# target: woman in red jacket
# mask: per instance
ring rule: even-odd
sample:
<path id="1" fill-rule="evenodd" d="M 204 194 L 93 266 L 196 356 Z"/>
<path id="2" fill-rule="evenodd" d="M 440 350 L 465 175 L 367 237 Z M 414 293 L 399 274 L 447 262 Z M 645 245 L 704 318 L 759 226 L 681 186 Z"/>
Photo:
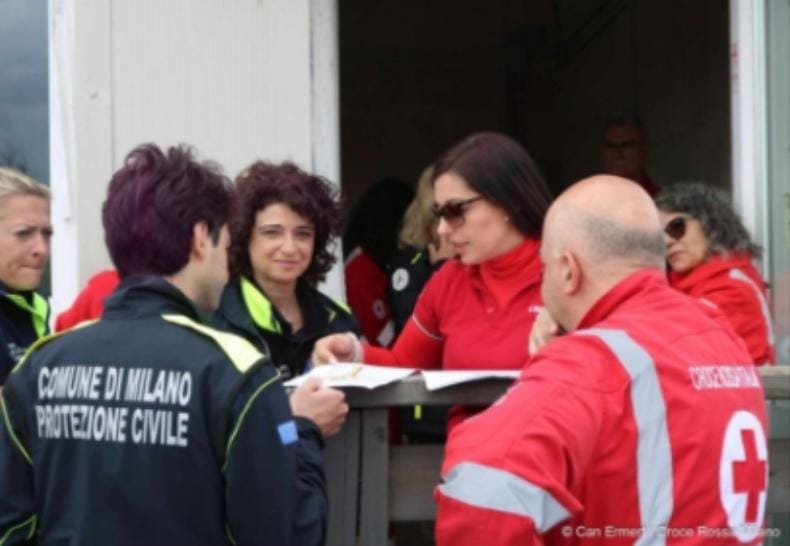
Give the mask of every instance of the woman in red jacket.
<path id="1" fill-rule="evenodd" d="M 656 200 L 665 228 L 670 285 L 682 292 L 716 306 L 727 318 L 735 331 L 744 341 L 755 364 L 760 365 L 774 362 L 774 341 L 770 313 L 766 299 L 766 285 L 751 261 L 761 256 L 761 248 L 753 242 L 725 194 L 712 186 L 699 183 L 683 183 L 665 188 Z"/>
<path id="2" fill-rule="evenodd" d="M 336 361 L 363 361 L 367 363 L 431 369 L 520 369 L 526 360 L 529 333 L 536 314 L 541 307 L 540 286 L 542 267 L 538 254 L 543 217 L 552 197 L 536 165 L 523 147 L 505 135 L 494 133 L 478 133 L 465 139 L 447 151 L 436 161 L 433 177 L 434 213 L 439 220 L 438 231 L 450 244 L 457 258 L 449 260 L 430 279 L 419 297 L 412 316 L 390 350 L 361 343 L 355 336 L 343 334 L 325 337 L 317 342 L 313 356 L 314 364 Z M 450 426 L 474 412 L 476 408 L 456 408 L 451 412 Z"/>

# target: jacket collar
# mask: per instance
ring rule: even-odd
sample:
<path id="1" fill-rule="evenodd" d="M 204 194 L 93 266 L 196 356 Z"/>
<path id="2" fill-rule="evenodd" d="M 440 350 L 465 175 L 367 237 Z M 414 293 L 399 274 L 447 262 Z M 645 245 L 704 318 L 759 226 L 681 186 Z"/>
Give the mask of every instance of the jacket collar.
<path id="1" fill-rule="evenodd" d="M 759 286 L 765 285 L 756 272 L 752 263 L 751 256 L 747 253 L 736 253 L 732 252 L 724 255 L 714 255 L 704 262 L 688 272 L 680 274 L 673 272 L 669 272 L 669 281 L 672 286 L 684 292 L 690 292 L 695 286 L 733 268 L 740 268 L 749 274 L 756 281 Z"/>
<path id="2" fill-rule="evenodd" d="M 49 332 L 48 324 L 51 310 L 48 300 L 35 291 L 14 291 L 8 288 L 4 283 L 0 282 L 0 297 L 5 299 L 18 308 L 30 314 L 32 318 L 34 330 L 39 338 L 45 335 Z"/>
<path id="3" fill-rule="evenodd" d="M 639 294 L 648 292 L 658 287 L 667 287 L 667 282 L 663 272 L 656 269 L 643 269 L 632 274 L 621 281 L 595 302 L 582 319 L 577 327 L 577 330 L 589 328 L 601 322 Z"/>
<path id="4" fill-rule="evenodd" d="M 201 322 L 207 322 L 205 316 L 183 292 L 160 276 L 148 275 L 132 276 L 122 280 L 117 290 L 105 300 L 105 309 L 102 317 L 107 319 L 122 318 L 139 318 L 158 317 L 164 314 L 180 314 Z"/>
<path id="5" fill-rule="evenodd" d="M 290 325 L 271 302 L 265 293 L 254 281 L 242 277 L 229 283 L 224 290 L 219 312 L 231 323 L 237 327 L 253 335 L 258 335 L 258 330 L 288 336 L 292 335 Z M 298 301 L 304 315 L 304 326 L 296 335 L 301 336 L 309 336 L 316 332 L 323 332 L 335 316 L 349 312 L 328 298 L 321 297 L 320 293 L 306 283 L 300 280 L 297 284 L 296 291 Z"/>

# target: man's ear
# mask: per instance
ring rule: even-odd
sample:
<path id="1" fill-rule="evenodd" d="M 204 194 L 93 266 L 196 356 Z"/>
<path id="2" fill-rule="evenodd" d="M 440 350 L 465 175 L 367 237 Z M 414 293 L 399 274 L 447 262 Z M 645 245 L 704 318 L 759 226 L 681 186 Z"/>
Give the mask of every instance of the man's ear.
<path id="1" fill-rule="evenodd" d="M 578 260 L 576 256 L 570 252 L 564 251 L 561 257 L 561 265 L 562 285 L 564 294 L 569 296 L 577 294 L 581 287 L 582 277 L 583 273 Z"/>
<path id="2" fill-rule="evenodd" d="M 191 254 L 198 259 L 202 259 L 206 254 L 207 246 L 210 242 L 210 236 L 207 224 L 204 222 L 198 222 L 193 227 L 193 232 L 191 250 Z"/>

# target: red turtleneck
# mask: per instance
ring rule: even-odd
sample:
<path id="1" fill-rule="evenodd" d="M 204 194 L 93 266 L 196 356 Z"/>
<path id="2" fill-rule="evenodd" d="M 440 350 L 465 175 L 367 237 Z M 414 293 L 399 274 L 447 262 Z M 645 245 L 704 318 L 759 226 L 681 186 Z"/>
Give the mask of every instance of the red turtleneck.
<path id="1" fill-rule="evenodd" d="M 518 292 L 526 287 L 540 282 L 543 269 L 539 257 L 539 242 L 532 239 L 527 239 L 519 245 L 505 254 L 484 262 L 473 269 L 477 269 L 484 285 L 494 298 L 499 309 L 504 308 Z"/>
<path id="2" fill-rule="evenodd" d="M 456 260 L 449 260 L 429 280 L 419 298 L 412 316 L 391 350 L 368 346 L 364 346 L 364 362 L 369 363 L 428 369 L 521 369 L 528 358 L 528 337 L 537 312 L 542 304 L 540 293 L 542 266 L 538 257 L 538 241 L 527 240 L 514 250 L 478 266 L 467 266 Z M 453 408 L 450 427 L 481 408 Z"/>

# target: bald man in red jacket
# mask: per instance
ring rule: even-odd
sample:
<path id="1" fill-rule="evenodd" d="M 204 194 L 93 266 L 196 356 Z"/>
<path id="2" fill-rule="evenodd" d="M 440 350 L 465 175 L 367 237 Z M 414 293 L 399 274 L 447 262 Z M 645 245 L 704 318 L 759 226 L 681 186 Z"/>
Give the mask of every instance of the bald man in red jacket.
<path id="1" fill-rule="evenodd" d="M 556 200 L 545 219 L 541 256 L 545 266 L 542 294 L 549 314 L 566 333 L 550 341 L 530 359 L 516 384 L 492 407 L 455 428 L 449 438 L 436 497 L 438 504 L 436 539 L 440 546 L 563 544 L 747 544 L 761 541 L 768 481 L 767 425 L 762 385 L 744 345 L 713 308 L 670 289 L 664 275 L 664 245 L 658 213 L 646 192 L 635 184 L 619 177 L 599 176 L 577 183 Z"/>

